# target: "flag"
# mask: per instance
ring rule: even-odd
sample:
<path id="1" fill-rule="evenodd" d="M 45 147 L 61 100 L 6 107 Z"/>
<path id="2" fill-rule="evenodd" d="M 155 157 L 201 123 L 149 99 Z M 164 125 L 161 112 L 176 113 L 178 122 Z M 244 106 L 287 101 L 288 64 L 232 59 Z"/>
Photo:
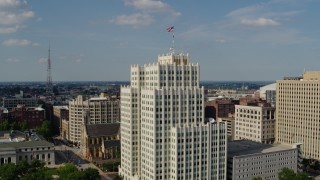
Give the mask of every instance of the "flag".
<path id="1" fill-rule="evenodd" d="M 173 32 L 174 28 L 174 26 L 170 27 L 166 29 L 168 33 L 169 32 Z"/>

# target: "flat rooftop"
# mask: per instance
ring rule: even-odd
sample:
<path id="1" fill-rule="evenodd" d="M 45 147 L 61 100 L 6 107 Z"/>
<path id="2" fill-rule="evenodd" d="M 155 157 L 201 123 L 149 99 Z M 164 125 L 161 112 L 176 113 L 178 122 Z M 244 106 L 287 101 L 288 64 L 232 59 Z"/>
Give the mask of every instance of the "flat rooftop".
<path id="1" fill-rule="evenodd" d="M 248 140 L 238 140 L 234 141 L 228 141 L 228 157 L 240 156 L 254 154 L 265 153 L 281 151 L 293 149 L 296 149 L 292 146 L 294 145 L 275 144 L 263 144 L 261 143 Z"/>

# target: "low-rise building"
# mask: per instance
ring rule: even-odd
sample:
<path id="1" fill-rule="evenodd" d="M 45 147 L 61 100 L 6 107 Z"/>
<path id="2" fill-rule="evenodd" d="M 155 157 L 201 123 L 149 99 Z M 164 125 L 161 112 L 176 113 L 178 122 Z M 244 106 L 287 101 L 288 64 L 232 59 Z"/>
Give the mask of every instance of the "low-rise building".
<path id="1" fill-rule="evenodd" d="M 39 107 L 27 107 L 23 105 L 17 105 L 17 107 L 11 108 L 13 109 L 9 112 L 8 119 L 9 120 L 10 120 L 18 122 L 26 122 L 28 126 L 28 128 L 34 129 L 41 126 L 42 123 L 45 119 L 45 111 L 43 108 Z"/>
<path id="2" fill-rule="evenodd" d="M 53 126 L 55 130 L 56 133 L 61 135 L 62 129 L 62 122 L 63 120 L 68 121 L 69 121 L 69 111 L 68 106 L 53 106 Z"/>
<path id="3" fill-rule="evenodd" d="M 0 140 L 0 161 L 1 165 L 7 163 L 12 163 L 16 164 L 24 160 L 30 163 L 32 160 L 37 159 L 46 164 L 47 165 L 51 165 L 55 164 L 54 145 L 34 134 L 29 135 L 28 133 L 24 133 L 17 131 L 1 131 L 0 134 L 1 135 Z"/>
<path id="4" fill-rule="evenodd" d="M 236 141 L 228 142 L 227 180 L 235 180 L 239 179 L 244 180 L 252 180 L 253 177 L 260 177 L 263 179 L 274 180 L 278 179 L 278 173 L 285 167 L 289 168 L 297 172 L 301 156 L 300 153 L 300 144 L 291 145 L 277 144 L 264 144 L 252 141 L 246 140 L 240 140 Z"/>

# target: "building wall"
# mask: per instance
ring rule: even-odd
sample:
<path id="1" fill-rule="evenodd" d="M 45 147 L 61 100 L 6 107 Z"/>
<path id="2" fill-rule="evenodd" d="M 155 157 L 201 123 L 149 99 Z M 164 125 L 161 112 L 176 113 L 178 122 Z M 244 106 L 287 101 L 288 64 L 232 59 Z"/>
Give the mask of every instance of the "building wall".
<path id="1" fill-rule="evenodd" d="M 236 121 L 235 126 L 235 140 L 246 139 L 258 142 L 267 143 L 274 143 L 275 119 L 275 108 L 271 107 L 248 106 L 236 105 L 235 120 Z"/>
<path id="2" fill-rule="evenodd" d="M 22 106 L 18 107 L 12 108 L 12 110 L 13 111 L 9 112 L 9 120 L 11 120 L 21 122 L 26 122 L 29 128 L 35 128 L 40 127 L 42 123 L 45 119 L 45 113 L 44 109 L 39 110 L 36 108 L 28 108 L 24 106 Z"/>
<path id="3" fill-rule="evenodd" d="M 298 151 L 297 147 L 292 149 L 287 150 L 265 153 L 261 153 L 246 155 L 239 156 L 235 156 L 231 159 L 232 165 L 230 164 L 232 167 L 232 180 L 238 180 L 236 179 L 247 180 L 252 180 L 252 178 L 258 176 L 263 179 L 274 180 L 278 180 L 278 174 L 285 166 L 297 172 L 298 162 Z M 230 177 L 227 179 L 231 179 Z"/>
<path id="4" fill-rule="evenodd" d="M 35 98 L 3 98 L 3 107 L 8 109 L 9 110 L 10 110 L 15 107 L 17 107 L 17 105 L 25 105 L 25 107 L 36 107 L 37 105 L 37 99 Z"/>
<path id="5" fill-rule="evenodd" d="M 277 80 L 277 102 L 276 106 L 277 108 L 276 141 L 278 142 L 287 144 L 302 143 L 302 151 L 305 158 L 311 158 L 320 160 L 320 120 L 319 116 L 320 112 L 320 101 L 319 97 L 320 87 L 320 72 L 305 72 L 303 80 Z"/>
<path id="6" fill-rule="evenodd" d="M 69 119 L 69 110 L 67 106 L 53 106 L 53 125 L 55 130 L 57 134 L 61 134 L 62 128 L 62 120 L 64 120 L 68 121 Z"/>
<path id="7" fill-rule="evenodd" d="M 219 118 L 218 117 L 217 122 L 221 122 L 226 123 L 226 127 L 228 140 L 234 140 L 235 136 L 235 118 L 233 117 L 230 117 L 226 118 Z"/>

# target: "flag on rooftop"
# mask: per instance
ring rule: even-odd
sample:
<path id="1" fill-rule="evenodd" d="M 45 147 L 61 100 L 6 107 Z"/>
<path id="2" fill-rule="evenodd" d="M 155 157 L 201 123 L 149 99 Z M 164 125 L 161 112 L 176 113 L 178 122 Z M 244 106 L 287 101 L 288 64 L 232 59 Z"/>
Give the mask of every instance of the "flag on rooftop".
<path id="1" fill-rule="evenodd" d="M 168 33 L 169 32 L 172 32 L 174 30 L 174 26 L 170 27 L 166 29 Z"/>

